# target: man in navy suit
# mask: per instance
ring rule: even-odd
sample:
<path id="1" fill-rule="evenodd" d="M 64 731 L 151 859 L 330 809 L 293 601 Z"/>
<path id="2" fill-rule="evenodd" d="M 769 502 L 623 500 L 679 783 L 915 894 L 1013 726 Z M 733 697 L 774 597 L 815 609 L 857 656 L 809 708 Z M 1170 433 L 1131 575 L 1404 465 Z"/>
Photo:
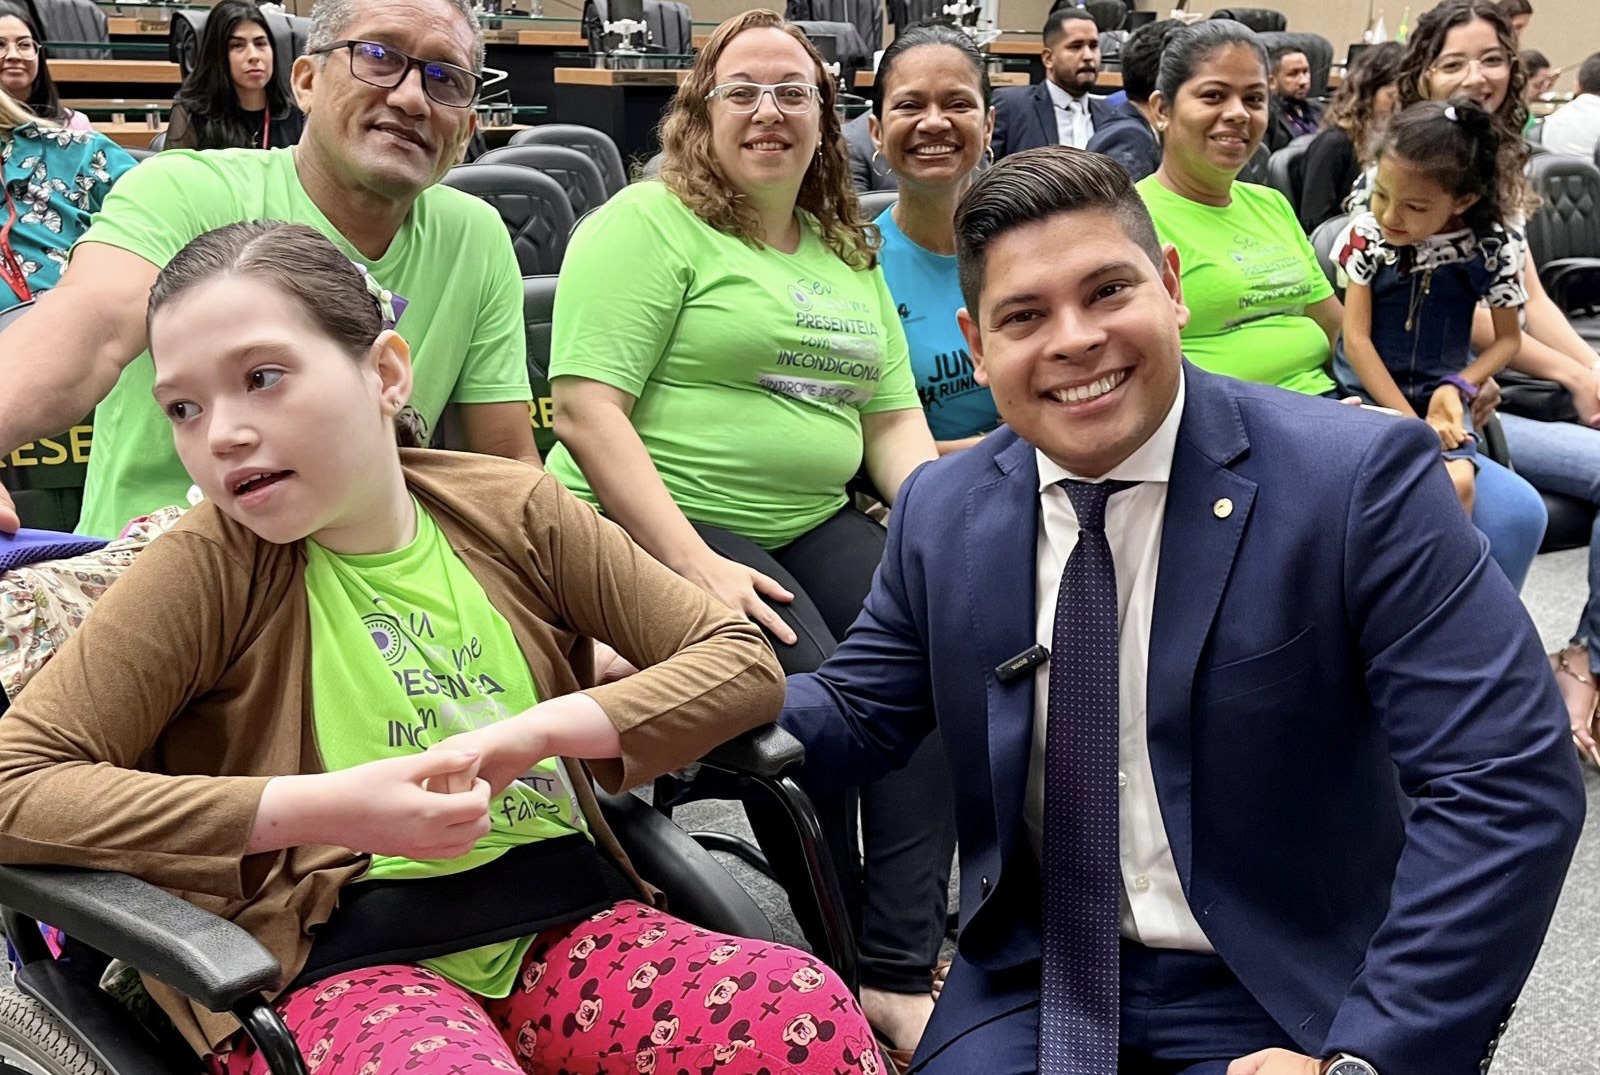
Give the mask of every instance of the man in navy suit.
<path id="1" fill-rule="evenodd" d="M 1121 64 L 1126 101 L 1117 107 L 1108 122 L 1096 126 L 1096 132 L 1085 148 L 1111 157 L 1118 162 L 1135 182 L 1155 172 L 1161 163 L 1161 145 L 1154 124 L 1154 114 L 1149 102 L 1155 89 L 1162 51 L 1171 32 L 1183 25 L 1179 21 L 1168 19 L 1145 24 L 1130 34 L 1122 49 Z"/>
<path id="2" fill-rule="evenodd" d="M 817 673 L 791 677 L 782 723 L 805 743 L 810 776 L 855 785 L 905 762 L 923 735 L 942 735 L 961 837 L 961 929 L 955 962 L 911 1070 L 992 1075 L 1457 1075 L 1484 1070 L 1539 949 L 1582 823 L 1583 794 L 1561 701 L 1530 620 L 1453 497 L 1435 438 L 1425 424 L 1206 374 L 1182 361 L 1179 331 L 1185 322 L 1176 252 L 1162 248 L 1125 172 L 1103 156 L 1050 147 L 1003 160 L 977 181 L 956 212 L 965 334 L 976 370 L 1008 424 L 975 447 L 922 467 L 901 489 L 873 591 L 847 639 Z"/>
<path id="3" fill-rule="evenodd" d="M 1070 7 L 1051 12 L 1044 27 L 1042 60 L 1045 72 L 1045 81 L 1031 86 L 1002 88 L 994 94 L 995 124 L 991 144 L 996 160 L 1022 150 L 1059 143 L 1083 149 L 1098 128 L 1112 118 L 1113 110 L 1103 99 L 1090 95 L 1100 71 L 1099 29 L 1085 10 Z"/>

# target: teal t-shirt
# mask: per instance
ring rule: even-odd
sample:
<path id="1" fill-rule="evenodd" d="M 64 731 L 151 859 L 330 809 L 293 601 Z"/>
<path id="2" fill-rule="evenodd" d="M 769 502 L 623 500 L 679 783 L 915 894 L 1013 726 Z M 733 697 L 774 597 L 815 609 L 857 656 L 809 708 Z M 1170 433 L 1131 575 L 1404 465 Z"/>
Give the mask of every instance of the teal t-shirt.
<path id="1" fill-rule="evenodd" d="M 396 552 L 341 556 L 308 539 L 305 577 L 311 633 L 311 692 L 314 730 L 324 766 L 329 772 L 424 751 L 433 743 L 523 713 L 539 701 L 538 689 L 512 631 L 430 515 L 417 505 L 415 540 Z M 413 878 L 458 873 L 487 863 L 517 845 L 588 831 L 560 761 L 552 757 L 540 763 L 498 795 L 491 805 L 492 828 L 468 854 L 451 860 L 423 861 L 374 854 L 364 878 Z M 508 996 L 532 937 L 492 944 L 426 961 L 426 965 L 470 991 L 486 996 Z"/>
<path id="2" fill-rule="evenodd" d="M 315 227 L 405 303 L 396 329 L 412 349 L 414 368 L 413 406 L 432 429 L 446 404 L 529 401 L 520 270 L 504 226 L 491 206 L 455 190 L 435 185 L 422 193 L 382 258 L 367 262 L 335 229 L 301 187 L 292 150 L 167 151 L 127 172 L 109 195 L 82 243 L 105 243 L 163 266 L 194 237 L 228 223 L 259 219 L 299 222 Z M 191 483 L 175 452 L 170 424 L 151 398 L 155 370 L 147 351 L 136 357 L 95 412 L 95 429 L 79 533 L 114 537 L 131 518 L 183 501 Z"/>
<path id="3" fill-rule="evenodd" d="M 907 238 L 892 218 L 892 209 L 884 211 L 874 222 L 883 234 L 879 260 L 906 335 L 917 390 L 935 440 L 955 440 L 989 432 L 1001 422 L 989 389 L 975 382 L 972 363 L 955 315 L 965 304 L 960 290 L 956 256 L 931 252 Z"/>
<path id="4" fill-rule="evenodd" d="M 1290 205 L 1278 190 L 1235 181 L 1229 207 L 1206 206 L 1169 191 L 1153 174 L 1135 185 L 1148 207 L 1161 241 L 1175 246 L 1179 254 L 1183 297 L 1191 318 L 1181 333 L 1185 356 L 1203 369 L 1247 381 L 1271 384 L 1302 393 L 1319 394 L 1335 387 L 1328 370 L 1331 352 L 1328 337 L 1316 322 L 1305 315 L 1305 308 L 1334 294 Z"/>
<path id="5" fill-rule="evenodd" d="M 659 181 L 626 188 L 584 222 L 565 255 L 555 303 L 550 378 L 577 376 L 605 383 L 637 399 L 630 419 L 675 502 L 688 518 L 738 533 L 769 549 L 784 545 L 817 526 L 846 504 L 845 484 L 858 472 L 863 456 L 862 414 L 918 407 L 905 338 L 881 272 L 853 270 L 826 246 L 812 221 L 803 220 L 800 245 L 792 255 L 711 229 Z M 598 503 L 571 453 L 558 444 L 546 465 L 569 490 L 592 503 Z"/>

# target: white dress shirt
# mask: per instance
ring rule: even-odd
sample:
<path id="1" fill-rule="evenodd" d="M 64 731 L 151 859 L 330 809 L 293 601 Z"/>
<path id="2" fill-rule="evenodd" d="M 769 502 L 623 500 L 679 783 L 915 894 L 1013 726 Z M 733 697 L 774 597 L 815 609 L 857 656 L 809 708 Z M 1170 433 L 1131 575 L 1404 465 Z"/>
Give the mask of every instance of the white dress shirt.
<path id="1" fill-rule="evenodd" d="M 1600 94 L 1580 94 L 1543 120 L 1541 141 L 1551 152 L 1589 157 L 1595 153 L 1597 142 L 1600 142 Z"/>
<path id="2" fill-rule="evenodd" d="M 1095 132 L 1089 106 L 1088 95 L 1074 97 L 1048 78 L 1044 83 L 1055 107 L 1057 125 L 1058 143 L 1080 149 L 1085 148 Z"/>
<path id="3" fill-rule="evenodd" d="M 1161 816 L 1147 741 L 1148 657 L 1168 483 L 1186 392 L 1181 378 L 1173 408 L 1149 439 L 1103 477 L 1141 483 L 1111 497 L 1106 508 L 1105 528 L 1116 572 L 1119 634 L 1119 846 L 1124 895 L 1121 908 L 1121 934 L 1148 946 L 1214 952 L 1187 904 Z M 1060 481 L 1076 477 L 1036 451 L 1041 502 L 1036 550 L 1036 640 L 1047 649 L 1052 648 L 1058 591 L 1065 564 L 1080 536 L 1075 511 Z M 1049 694 L 1049 662 L 1035 671 L 1034 731 L 1025 802 L 1025 817 L 1031 844 L 1042 862 L 1045 753 Z"/>

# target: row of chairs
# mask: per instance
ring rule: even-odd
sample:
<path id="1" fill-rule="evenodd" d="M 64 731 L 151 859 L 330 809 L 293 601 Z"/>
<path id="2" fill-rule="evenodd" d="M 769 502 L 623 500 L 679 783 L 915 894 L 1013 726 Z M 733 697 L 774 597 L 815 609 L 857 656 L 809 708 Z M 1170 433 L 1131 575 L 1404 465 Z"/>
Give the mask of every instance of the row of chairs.
<path id="1" fill-rule="evenodd" d="M 483 153 L 475 162 L 453 167 L 443 182 L 492 204 L 506 225 L 523 275 L 558 273 L 575 220 L 597 208 L 626 185 L 627 177 L 617 145 L 605 133 L 580 125 L 548 124 L 518 132 L 509 145 Z"/>

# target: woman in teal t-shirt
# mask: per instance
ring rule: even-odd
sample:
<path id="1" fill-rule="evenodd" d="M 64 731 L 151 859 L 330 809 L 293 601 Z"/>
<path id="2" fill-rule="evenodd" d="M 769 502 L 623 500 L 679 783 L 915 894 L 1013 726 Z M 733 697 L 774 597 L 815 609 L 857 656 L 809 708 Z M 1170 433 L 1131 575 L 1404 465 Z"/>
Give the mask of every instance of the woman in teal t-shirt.
<path id="1" fill-rule="evenodd" d="M 1208 20 L 1174 33 L 1163 55 L 1153 103 L 1164 138 L 1160 169 L 1138 184 L 1162 240 L 1177 247 L 1184 301 L 1192 316 L 1183 331 L 1184 355 L 1195 364 L 1214 372 L 1310 394 L 1337 395 L 1330 371 L 1331 345 L 1342 325 L 1343 310 L 1286 200 L 1277 191 L 1235 180 L 1262 139 L 1267 121 L 1267 53 L 1253 32 L 1232 20 Z M 1481 455 L 1473 520 L 1488 539 L 1492 555 L 1516 586 L 1525 578 L 1545 528 L 1544 508 L 1534 488 L 1510 470 Z"/>
<path id="2" fill-rule="evenodd" d="M 1001 423 L 990 390 L 978 382 L 955 314 L 963 305 L 955 253 L 954 213 L 989 144 L 994 124 L 986 62 L 966 34 L 951 26 L 937 23 L 914 26 L 897 35 L 878 64 L 868 127 L 876 148 L 898 181 L 899 200 L 875 220 L 883 239 L 878 258 L 905 331 L 922 405 L 941 455 L 970 446 Z"/>
<path id="3" fill-rule="evenodd" d="M 769 631 L 786 672 L 811 671 L 829 654 L 863 607 L 884 545 L 884 529 L 852 506 L 845 486 L 864 468 L 882 499 L 892 504 L 906 475 L 937 454 L 919 403 L 901 327 L 854 196 L 836 105 L 837 88 L 805 35 L 770 12 L 756 10 L 725 21 L 699 53 L 664 119 L 661 181 L 635 184 L 609 201 L 578 230 L 564 259 L 555 307 L 551 372 L 557 445 L 547 467 L 578 495 L 598 505 L 654 556 Z M 929 938 L 942 936 L 950 853 L 932 820 L 948 797 L 944 772 L 902 771 L 860 790 L 868 876 L 862 937 L 863 1002 L 879 1027 L 902 1048 L 914 1044 L 928 1011 Z M 772 863 L 792 893 L 808 889 L 799 855 L 780 845 L 788 826 L 761 801 L 745 803 Z M 857 858 L 850 797 L 822 795 L 819 802 L 837 860 L 848 869 Z M 902 996 L 915 992 L 918 1014 L 901 1021 Z M 913 862 L 876 857 L 886 848 L 909 848 Z"/>

